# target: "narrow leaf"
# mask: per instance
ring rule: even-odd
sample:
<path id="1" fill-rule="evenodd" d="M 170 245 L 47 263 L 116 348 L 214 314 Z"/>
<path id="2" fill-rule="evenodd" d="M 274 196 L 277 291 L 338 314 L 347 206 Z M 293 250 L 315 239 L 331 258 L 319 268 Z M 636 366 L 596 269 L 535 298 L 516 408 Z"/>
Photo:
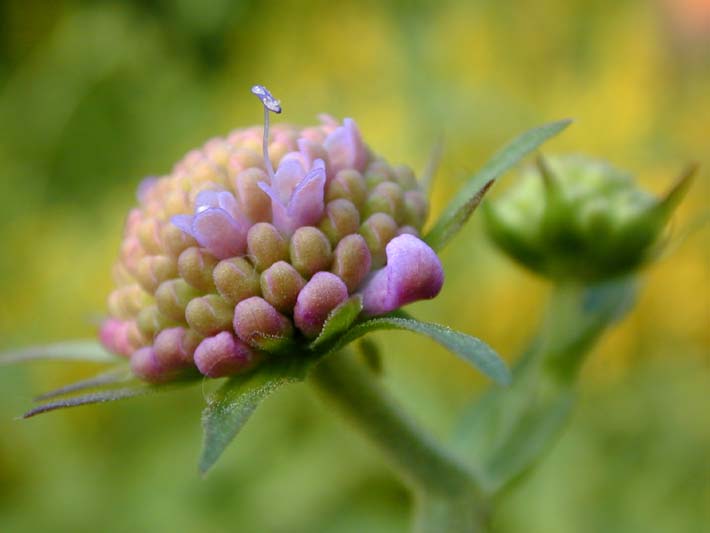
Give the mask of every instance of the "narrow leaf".
<path id="1" fill-rule="evenodd" d="M 248 374 L 236 376 L 226 381 L 209 399 L 208 404 L 202 413 L 202 423 L 204 431 L 204 443 L 199 465 L 200 473 L 204 475 L 215 463 L 230 443 L 242 428 L 257 407 L 265 398 L 284 385 L 305 379 L 307 369 L 313 362 L 313 358 L 298 354 L 292 354 L 281 358 L 275 357 Z"/>
<path id="2" fill-rule="evenodd" d="M 333 339 L 348 329 L 356 319 L 362 310 L 362 297 L 359 295 L 355 295 L 332 310 L 327 319 L 318 337 L 310 344 L 310 348 L 314 349 Z"/>
<path id="3" fill-rule="evenodd" d="M 114 363 L 125 360 L 109 353 L 97 340 L 77 340 L 75 341 L 68 341 L 45 345 L 35 346 L 11 350 L 0 353 L 0 364 L 10 364 L 28 361 L 43 360 L 86 361 L 104 363 Z"/>
<path id="4" fill-rule="evenodd" d="M 520 135 L 494 155 L 484 166 L 481 170 L 472 177 L 468 181 L 450 203 L 424 239 L 434 250 L 441 250 L 455 234 L 461 229 L 475 209 L 485 193 L 486 189 L 499 177 L 520 161 L 524 157 L 535 150 L 547 140 L 560 132 L 570 124 L 571 120 L 562 120 L 534 128 Z"/>
<path id="5" fill-rule="evenodd" d="M 354 340 L 372 331 L 384 329 L 405 330 L 416 332 L 428 336 L 468 362 L 499 384 L 506 385 L 510 383 L 510 375 L 509 370 L 493 349 L 479 339 L 437 324 L 423 322 L 413 319 L 390 316 L 371 319 L 355 326 L 342 336 L 333 348 L 334 351 L 343 347 Z"/>
<path id="6" fill-rule="evenodd" d="M 132 378 L 132 373 L 124 366 L 119 368 L 115 368 L 88 378 L 69 384 L 37 396 L 34 401 L 44 401 L 53 398 L 84 390 L 96 388 L 104 385 L 108 385 L 126 382 Z"/>

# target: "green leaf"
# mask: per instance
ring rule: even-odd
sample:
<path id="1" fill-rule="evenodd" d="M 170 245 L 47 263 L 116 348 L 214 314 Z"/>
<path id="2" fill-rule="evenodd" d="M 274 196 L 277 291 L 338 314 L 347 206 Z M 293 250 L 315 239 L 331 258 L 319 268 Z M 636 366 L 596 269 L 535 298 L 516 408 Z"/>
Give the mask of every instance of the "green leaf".
<path id="1" fill-rule="evenodd" d="M 423 322 L 413 319 L 390 316 L 371 319 L 357 325 L 352 328 L 338 340 L 332 351 L 340 349 L 356 339 L 372 331 L 379 330 L 406 330 L 416 332 L 427 336 L 439 343 L 471 364 L 499 384 L 506 385 L 510 383 L 510 373 L 504 362 L 500 359 L 496 352 L 481 340 L 437 324 Z"/>
<path id="2" fill-rule="evenodd" d="M 330 341 L 347 330 L 357 318 L 362 310 L 362 297 L 359 295 L 355 295 L 332 310 L 323 326 L 320 334 L 310 345 L 310 349 L 315 349 Z"/>
<path id="3" fill-rule="evenodd" d="M 103 363 L 115 363 L 119 361 L 125 361 L 125 359 L 112 355 L 98 342 L 94 340 L 78 340 L 74 341 L 68 341 L 45 345 L 28 347 L 0 353 L 0 364 L 10 364 L 38 360 L 50 360 L 83 361 Z"/>
<path id="4" fill-rule="evenodd" d="M 211 396 L 201 418 L 204 431 L 204 443 L 199 465 L 200 472 L 204 475 L 215 463 L 230 443 L 242 428 L 259 404 L 272 393 L 284 385 L 305 380 L 307 369 L 314 363 L 314 358 L 303 354 L 294 353 L 280 357 L 273 357 L 250 373 L 230 378 L 216 391 Z"/>
<path id="5" fill-rule="evenodd" d="M 92 389 L 107 385 L 112 385 L 128 381 L 132 379 L 133 375 L 130 370 L 124 364 L 119 368 L 111 369 L 86 379 L 75 382 L 61 387 L 35 397 L 35 401 L 42 401 L 84 390 Z"/>
<path id="6" fill-rule="evenodd" d="M 425 241 L 435 250 L 441 250 L 457 232 L 461 229 L 480 202 L 488 187 L 499 177 L 520 161 L 524 157 L 536 149 L 546 141 L 560 132 L 570 124 L 571 120 L 562 120 L 534 128 L 522 134 L 500 150 L 487 162 L 481 170 L 472 177 L 468 181 L 451 202 L 425 237 Z"/>

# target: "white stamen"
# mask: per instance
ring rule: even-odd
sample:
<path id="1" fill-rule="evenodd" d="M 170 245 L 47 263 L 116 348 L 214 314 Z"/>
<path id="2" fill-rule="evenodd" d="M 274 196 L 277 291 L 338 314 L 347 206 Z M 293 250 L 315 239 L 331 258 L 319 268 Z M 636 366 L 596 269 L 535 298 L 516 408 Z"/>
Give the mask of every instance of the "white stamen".
<path id="1" fill-rule="evenodd" d="M 273 112 L 278 114 L 282 111 L 279 100 L 275 99 L 271 93 L 263 85 L 254 85 L 251 89 L 252 94 L 256 95 L 262 103 L 264 107 L 264 125 L 263 148 L 263 155 L 266 168 L 270 178 L 274 179 L 274 172 L 268 152 L 269 136 L 269 112 Z"/>

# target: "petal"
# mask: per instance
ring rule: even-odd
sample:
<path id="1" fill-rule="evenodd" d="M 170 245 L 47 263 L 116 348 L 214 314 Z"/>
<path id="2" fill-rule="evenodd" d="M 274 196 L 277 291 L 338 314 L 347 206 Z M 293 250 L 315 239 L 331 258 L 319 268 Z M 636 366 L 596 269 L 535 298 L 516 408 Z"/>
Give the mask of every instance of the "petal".
<path id="1" fill-rule="evenodd" d="M 411 302 L 435 297 L 442 288 L 444 277 L 442 265 L 436 253 L 425 243 L 417 237 L 407 234 L 403 234 L 391 240 L 386 247 L 387 264 L 370 278 L 363 290 L 363 304 L 364 312 L 369 315 L 385 314 Z"/>
<path id="2" fill-rule="evenodd" d="M 271 185 L 277 196 L 282 203 L 286 204 L 292 193 L 296 187 L 303 179 L 306 173 L 305 169 L 298 157 L 290 157 L 288 153 L 282 160 L 273 178 Z"/>
<path id="3" fill-rule="evenodd" d="M 223 259 L 240 255 L 244 252 L 246 245 L 246 228 L 238 223 L 224 210 L 220 208 L 209 208 L 195 215 L 192 224 L 192 235 L 201 246 L 205 248 L 217 258 Z"/>
<path id="4" fill-rule="evenodd" d="M 351 119 L 346 118 L 341 126 L 328 135 L 323 145 L 328 153 L 330 165 L 329 174 L 334 175 L 341 170 L 348 168 L 353 168 L 359 171 L 363 171 L 367 161 L 367 152 L 358 129 L 354 121 Z"/>
<path id="5" fill-rule="evenodd" d="M 319 221 L 323 214 L 324 208 L 324 198 L 326 178 L 322 160 L 317 160 L 314 167 L 298 185 L 294 191 L 288 204 L 288 213 L 292 225 L 292 229 L 303 226 L 314 225 Z"/>
<path id="6" fill-rule="evenodd" d="M 193 237 L 194 237 L 192 226 L 192 224 L 195 216 L 189 215 L 176 215 L 171 218 L 171 222 L 177 227 L 185 233 Z"/>
<path id="7" fill-rule="evenodd" d="M 271 199 L 272 215 L 272 221 L 274 226 L 283 234 L 289 235 L 293 232 L 286 207 L 279 197 L 276 191 L 271 186 L 264 182 L 259 182 L 258 185 Z"/>

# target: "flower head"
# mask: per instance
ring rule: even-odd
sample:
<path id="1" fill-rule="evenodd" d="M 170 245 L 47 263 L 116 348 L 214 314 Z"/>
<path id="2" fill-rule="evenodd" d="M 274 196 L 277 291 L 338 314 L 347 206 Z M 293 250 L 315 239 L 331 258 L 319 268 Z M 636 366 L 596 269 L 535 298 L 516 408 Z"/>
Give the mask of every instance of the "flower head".
<path id="1" fill-rule="evenodd" d="M 630 175 L 611 166 L 605 162 L 575 155 L 538 159 L 537 165 L 525 171 L 520 182 L 498 201 L 484 205 L 488 233 L 496 244 L 514 258 L 533 270 L 550 277 L 588 281 L 597 281 L 625 274 L 652 258 L 659 248 L 657 244 L 668 219 L 689 185 L 693 172 L 692 168 L 679 180 L 666 197 L 658 199 L 637 187 Z"/>
<path id="2" fill-rule="evenodd" d="M 212 378 L 243 372 L 254 367 L 262 358 L 317 337 L 332 310 L 356 294 L 362 294 L 364 315 L 388 313 L 407 303 L 437 295 L 444 279 L 439 258 L 418 236 L 427 215 L 427 201 L 408 167 L 393 167 L 366 147 L 355 121 L 346 118 L 342 124 L 325 115 L 320 124 L 303 129 L 281 124 L 268 128 L 269 113 L 282 111 L 279 102 L 260 85 L 252 91 L 265 104 L 265 126 L 236 130 L 226 137 L 209 140 L 202 148 L 189 152 L 167 176 L 145 180 L 138 189 L 138 205 L 127 218 L 120 258 L 114 270 L 117 287 L 109 297 L 110 318 L 103 323 L 100 338 L 110 351 L 130 357 L 134 374 L 151 382 L 165 381 L 193 370 Z"/>

